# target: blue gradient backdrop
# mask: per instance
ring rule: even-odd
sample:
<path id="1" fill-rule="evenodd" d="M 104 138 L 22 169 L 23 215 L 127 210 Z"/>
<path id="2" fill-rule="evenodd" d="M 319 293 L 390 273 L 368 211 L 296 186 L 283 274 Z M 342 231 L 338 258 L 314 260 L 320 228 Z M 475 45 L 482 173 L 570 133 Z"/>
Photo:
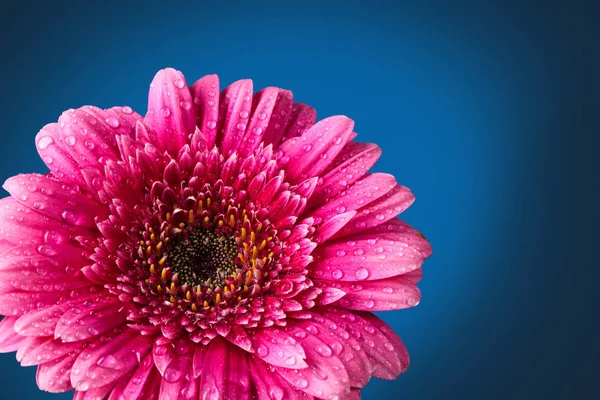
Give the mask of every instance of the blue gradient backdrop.
<path id="1" fill-rule="evenodd" d="M 409 370 L 396 381 L 373 380 L 364 391 L 364 398 L 443 399 L 555 399 L 596 397 L 600 356 L 598 306 L 599 263 L 591 253 L 598 245 L 598 198 L 597 155 L 599 127 L 597 13 L 592 2 L 488 2 L 368 2 L 320 3 L 170 2 L 79 2 L 43 5 L 25 1 L 1 7 L 1 115 L 0 180 L 21 172 L 47 171 L 35 152 L 34 136 L 43 125 L 56 120 L 63 110 L 87 104 L 100 106 L 129 105 L 144 114 L 148 84 L 157 70 L 168 65 L 184 71 L 190 83 L 206 73 L 218 73 L 224 85 L 241 78 L 253 78 L 256 88 L 272 85 L 291 89 L 298 100 L 316 107 L 320 118 L 343 113 L 355 119 L 359 140 L 378 143 L 384 150 L 377 170 L 390 172 L 416 193 L 417 201 L 403 217 L 426 234 L 434 246 L 434 255 L 425 263 L 421 305 L 413 309 L 383 314 L 383 318 L 402 336 L 413 358 Z M 0 355 L 0 398 L 67 399 L 71 394 L 53 395 L 36 390 L 34 368 L 20 368 L 12 354 Z"/>

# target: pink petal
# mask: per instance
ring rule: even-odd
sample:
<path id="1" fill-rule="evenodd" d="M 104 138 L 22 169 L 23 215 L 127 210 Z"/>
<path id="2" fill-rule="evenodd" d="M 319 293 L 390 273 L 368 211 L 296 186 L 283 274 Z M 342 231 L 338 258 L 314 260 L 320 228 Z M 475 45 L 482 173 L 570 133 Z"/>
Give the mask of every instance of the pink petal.
<path id="1" fill-rule="evenodd" d="M 45 363 L 38 366 L 36 377 L 37 384 L 40 389 L 53 393 L 59 393 L 68 391 L 73 389 L 70 380 L 70 374 L 73 364 L 79 353 L 78 351 L 74 351 L 62 357 Z"/>
<path id="2" fill-rule="evenodd" d="M 191 398 L 187 396 L 181 396 L 188 385 L 187 378 L 192 370 L 193 349 L 185 340 L 181 340 L 184 345 L 181 349 L 178 345 L 175 345 L 175 349 L 169 363 L 162 374 L 162 380 L 160 390 L 159 398 L 177 400 L 175 399 Z"/>
<path id="3" fill-rule="evenodd" d="M 374 165 L 381 155 L 381 150 L 376 144 L 349 142 L 332 163 L 331 168 L 323 177 L 310 199 L 308 208 L 318 205 L 323 204 L 327 199 L 332 198 L 352 184 L 363 177 L 370 168 Z"/>
<path id="4" fill-rule="evenodd" d="M 195 131 L 197 116 L 197 109 L 193 102 L 191 93 L 186 83 L 184 75 L 180 72 L 171 68 L 166 68 L 157 73 L 150 86 L 148 102 L 148 110 L 143 123 L 156 134 L 155 146 L 162 151 L 166 150 L 175 156 L 187 141 L 187 137 Z"/>
<path id="5" fill-rule="evenodd" d="M 282 135 L 289 117 L 292 109 L 293 99 L 291 92 L 273 87 L 263 89 L 254 95 L 252 114 L 238 150 L 241 156 L 246 156 L 254 152 L 267 134 L 269 139 Z"/>
<path id="6" fill-rule="evenodd" d="M 106 386 L 85 391 L 75 391 L 73 398 L 73 400 L 104 400 L 111 390 L 113 386 L 113 384 Z"/>
<path id="7" fill-rule="evenodd" d="M 65 145 L 60 137 L 59 126 L 57 123 L 51 123 L 43 127 L 37 135 L 35 141 L 38 152 L 40 156 L 49 169 L 58 177 L 68 182 L 81 183 L 85 182 L 81 173 L 79 165 L 73 158 L 65 148 Z"/>
<path id="8" fill-rule="evenodd" d="M 33 210 L 60 221 L 64 221 L 69 224 L 90 228 L 96 228 L 95 218 L 106 219 L 108 215 L 108 210 L 94 200 L 80 192 L 77 188 L 69 186 L 55 178 L 48 176 L 36 174 L 21 174 L 7 180 L 3 186 L 15 199 Z"/>
<path id="9" fill-rule="evenodd" d="M 317 228 L 315 236 L 318 243 L 322 243 L 326 241 L 336 234 L 340 230 L 349 223 L 356 213 L 356 211 L 349 211 L 344 213 L 338 214 L 334 216 L 329 219 L 324 223 Z"/>
<path id="10" fill-rule="evenodd" d="M 235 82 L 225 89 L 221 94 L 220 101 L 219 126 L 222 126 L 223 137 L 221 139 L 221 153 L 227 158 L 233 151 L 237 150 L 246 129 L 252 105 L 252 95 L 253 85 L 251 80 L 246 79 Z"/>
<path id="11" fill-rule="evenodd" d="M 251 357 L 249 364 L 249 369 L 253 385 L 255 398 L 257 399 L 294 400 L 305 400 L 314 398 L 303 392 L 295 389 L 277 373 L 269 370 L 266 363 L 255 357 Z"/>
<path id="12" fill-rule="evenodd" d="M 307 364 L 304 360 L 306 357 L 304 349 L 295 339 L 279 329 L 275 328 L 268 328 L 258 332 L 254 337 L 255 347 L 256 350 L 254 354 L 269 364 L 293 369 L 306 368 Z"/>
<path id="13" fill-rule="evenodd" d="M 315 312 L 310 320 L 300 321 L 297 325 L 303 329 L 308 333 L 314 335 L 331 349 L 333 354 L 339 358 L 348 374 L 349 380 L 349 384 L 354 387 L 364 387 L 368 382 L 371 376 L 372 367 L 365 352 L 361 348 L 357 340 L 350 336 L 332 321 Z"/>
<path id="14" fill-rule="evenodd" d="M 409 360 L 407 351 L 398 338 L 391 338 L 387 331 L 385 334 L 380 330 L 378 326 L 373 325 L 370 321 L 363 318 L 361 314 L 331 307 L 325 307 L 319 311 L 324 316 L 335 322 L 340 327 L 345 330 L 359 342 L 360 346 L 367 355 L 372 366 L 372 372 L 373 376 L 383 379 L 394 379 L 403 371 L 407 368 Z"/>
<path id="15" fill-rule="evenodd" d="M 120 333 L 115 333 L 108 336 L 106 340 L 99 340 L 93 343 L 84 350 L 75 362 L 71 374 L 71 383 L 77 390 L 84 391 L 104 386 L 116 381 L 127 374 L 137 366 L 140 359 L 150 351 L 152 339 L 146 336 L 140 336 L 138 332 L 132 329 L 127 329 Z"/>
<path id="16" fill-rule="evenodd" d="M 429 246 L 425 239 L 413 234 L 396 233 L 392 232 L 382 233 L 370 231 L 364 233 L 329 242 L 317 248 L 314 253 L 315 261 L 309 267 L 309 275 L 317 278 L 335 281 L 358 281 L 383 279 L 413 271 L 421 266 L 428 253 Z"/>
<path id="17" fill-rule="evenodd" d="M 297 124 L 302 124 L 307 130 L 309 126 L 307 120 L 311 118 L 307 113 L 311 114 L 309 110 L 315 111 L 308 107 L 296 107 L 296 112 L 294 112 L 293 93 L 284 89 L 278 89 L 278 94 L 272 111 L 270 116 L 269 123 L 264 133 L 263 140 L 264 144 L 273 144 L 277 146 L 281 140 L 282 136 L 287 134 L 297 136 L 300 130 Z M 298 131 L 295 133 L 291 132 L 294 128 Z M 311 125 L 315 122 L 313 117 Z M 317 116 L 313 112 L 312 116 Z"/>
<path id="18" fill-rule="evenodd" d="M 210 344 L 204 361 L 204 365 L 201 376 L 200 392 L 203 393 L 204 398 L 218 400 L 230 399 L 249 400 L 251 395 L 251 388 L 246 353 L 236 347 L 229 344 L 224 339 L 216 338 Z"/>
<path id="19" fill-rule="evenodd" d="M 360 209 L 366 205 L 380 198 L 396 187 L 396 180 L 392 175 L 381 173 L 374 173 L 365 176 L 354 184 L 341 192 L 335 197 L 326 201 L 323 205 L 311 212 L 310 216 L 321 220 L 326 221 L 333 216 L 343 213 Z M 357 218 L 354 216 L 353 221 Z"/>
<path id="20" fill-rule="evenodd" d="M 0 322 L 0 353 L 5 353 L 12 352 L 17 350 L 21 344 L 26 338 L 18 334 L 17 333 L 14 328 L 14 325 L 17 319 L 13 317 L 4 317 Z"/>
<path id="21" fill-rule="evenodd" d="M 116 118 L 108 116 L 104 111 L 96 107 L 85 106 L 78 109 L 65 111 L 59 118 L 59 127 L 60 137 L 65 149 L 77 163 L 81 169 L 89 168 L 96 169 L 101 168 L 106 160 L 118 158 L 118 150 L 116 144 L 116 138 L 117 132 L 113 126 L 119 124 Z"/>
<path id="22" fill-rule="evenodd" d="M 215 144 L 217 136 L 217 122 L 219 118 L 219 79 L 217 75 L 206 75 L 194 83 L 190 88 L 194 102 L 198 107 L 198 116 L 197 125 L 200 130 L 210 150 Z"/>
<path id="23" fill-rule="evenodd" d="M 151 354 L 147 354 L 140 362 L 140 365 L 136 368 L 130 378 L 119 382 L 112 391 L 108 400 L 143 399 L 147 399 L 141 395 L 144 391 L 144 390 L 152 380 L 151 375 L 152 371 L 158 375 L 158 373 L 154 366 Z M 154 380 L 156 381 L 160 381 L 160 376 L 156 376 Z"/>
<path id="24" fill-rule="evenodd" d="M 24 291 L 60 291 L 84 287 L 92 284 L 85 277 L 78 273 L 80 267 L 87 259 L 89 255 L 80 249 L 65 245 L 40 245 L 36 246 L 28 245 L 17 247 L 5 252 L 0 255 L 0 272 L 7 281 L 3 281 L 0 286 L 9 287 Z M 2 291 L 14 291 L 5 289 Z"/>
<path id="25" fill-rule="evenodd" d="M 50 361 L 60 358 L 78 349 L 80 350 L 86 345 L 80 342 L 76 343 L 64 343 L 59 340 L 33 337 L 30 337 L 26 339 L 31 343 L 35 343 L 35 345 L 23 351 L 20 355 L 20 361 L 22 366 L 31 366 L 49 362 Z"/>
<path id="26" fill-rule="evenodd" d="M 34 211 L 28 207 L 21 204 L 14 198 L 10 197 L 0 200 L 0 225 L 4 231 L 0 236 L 5 243 L 10 243 L 15 246 L 22 246 L 28 244 L 39 246 L 44 246 L 42 251 L 46 250 L 46 242 L 49 246 L 54 243 L 63 243 L 78 246 L 79 242 L 73 238 L 82 237 L 89 237 L 95 233 L 87 228 L 79 227 L 65 222 L 53 219 Z"/>
<path id="27" fill-rule="evenodd" d="M 403 274 L 380 280 L 366 281 L 359 284 L 352 282 L 344 282 L 316 281 L 316 285 L 332 286 L 347 293 L 338 302 L 339 305 L 347 309 L 356 310 L 382 311 L 406 308 L 415 306 L 419 303 L 421 295 L 419 290 L 411 280 L 406 278 Z"/>
<path id="28" fill-rule="evenodd" d="M 301 137 L 289 139 L 282 144 L 280 148 L 282 155 L 279 159 L 279 163 L 287 169 L 288 175 L 292 182 L 296 182 L 313 176 L 317 176 L 321 174 L 343 148 L 350 138 L 355 123 L 350 119 L 344 116 L 335 116 L 320 121 L 305 132 Z"/>
<path id="29" fill-rule="evenodd" d="M 349 224 L 342 230 L 336 234 L 336 237 L 341 237 L 351 235 L 382 224 L 394 218 L 408 208 L 414 202 L 415 197 L 409 189 L 401 185 L 397 185 L 383 196 L 372 202 L 360 209 L 350 224 Z"/>
<path id="30" fill-rule="evenodd" d="M 122 325 L 126 322 L 126 310 L 122 304 L 110 305 L 112 304 L 102 304 L 101 306 L 91 307 L 82 307 L 74 306 L 62 315 L 56 327 L 54 334 L 55 338 L 59 338 L 64 342 L 71 342 L 84 340 L 99 335 Z"/>
<path id="31" fill-rule="evenodd" d="M 274 367 L 277 372 L 296 389 L 320 398 L 342 397 L 349 393 L 350 388 L 348 375 L 342 363 L 338 357 L 334 355 L 333 350 L 321 340 L 298 326 L 294 325 L 289 327 L 287 332 L 297 339 L 304 349 L 306 353 L 306 361 L 309 367 L 302 369 L 292 369 L 280 367 Z"/>
<path id="32" fill-rule="evenodd" d="M 0 314 L 5 315 L 20 316 L 33 311 L 47 308 L 64 302 L 69 295 L 80 296 L 90 293 L 90 291 L 98 291 L 97 287 L 90 286 L 66 292 L 13 292 L 0 294 Z"/>
<path id="33" fill-rule="evenodd" d="M 268 144 L 273 143 L 277 148 L 280 143 L 294 137 L 302 136 L 305 132 L 315 124 L 316 120 L 316 112 L 313 108 L 302 103 L 294 103 L 293 105 L 291 118 L 288 121 L 282 137 L 275 135 L 271 138 L 266 137 L 267 141 L 264 142 Z"/>

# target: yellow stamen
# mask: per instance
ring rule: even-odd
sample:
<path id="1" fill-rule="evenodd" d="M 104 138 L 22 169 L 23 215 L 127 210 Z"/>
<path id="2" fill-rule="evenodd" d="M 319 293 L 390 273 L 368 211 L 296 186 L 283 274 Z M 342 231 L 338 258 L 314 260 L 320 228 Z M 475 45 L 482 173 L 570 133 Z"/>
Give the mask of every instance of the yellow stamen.
<path id="1" fill-rule="evenodd" d="M 267 242 L 266 240 L 262 240 L 264 241 L 260 244 L 259 249 L 259 250 L 263 250 L 266 246 Z"/>
<path id="2" fill-rule="evenodd" d="M 208 307 L 208 302 L 205 300 L 203 303 L 203 307 Z"/>
<path id="3" fill-rule="evenodd" d="M 156 250 L 159 251 L 160 251 L 161 247 L 162 249 L 163 242 L 159 242 L 156 246 Z"/>
<path id="4" fill-rule="evenodd" d="M 258 248 L 255 246 L 253 246 L 252 257 L 254 260 L 258 255 Z"/>
<path id="5" fill-rule="evenodd" d="M 170 221 L 171 215 L 168 211 L 166 215 L 166 220 L 169 221 Z"/>
<path id="6" fill-rule="evenodd" d="M 152 263 L 150 266 L 150 273 L 153 274 L 156 272 L 155 267 L 154 263 L 153 265 Z"/>
<path id="7" fill-rule="evenodd" d="M 212 202 L 211 198 L 207 198 L 206 200 L 207 204 L 207 207 L 208 209 L 211 205 L 211 200 Z"/>
<path id="8" fill-rule="evenodd" d="M 198 202 L 198 207 L 197 207 L 199 215 L 202 212 L 203 208 L 203 202 L 204 201 L 200 200 Z"/>
<path id="9" fill-rule="evenodd" d="M 164 282 L 166 279 L 167 269 L 165 268 L 164 267 L 161 271 L 161 278 Z"/>
<path id="10" fill-rule="evenodd" d="M 195 304 L 192 304 L 191 307 L 192 311 L 195 311 L 193 312 L 197 311 L 197 308 Z"/>
<path id="11" fill-rule="evenodd" d="M 175 284 L 173 281 L 170 286 L 170 288 L 171 292 L 175 292 Z"/>
<path id="12" fill-rule="evenodd" d="M 215 301 L 216 303 L 220 303 L 221 299 L 221 294 L 219 293 L 217 293 L 215 297 Z"/>
<path id="13" fill-rule="evenodd" d="M 175 303 L 176 301 L 175 297 L 171 296 L 170 297 L 170 301 L 171 303 Z"/>
<path id="14" fill-rule="evenodd" d="M 157 285 L 157 290 L 158 292 L 162 292 L 163 290 L 164 289 L 160 286 L 162 285 Z"/>
<path id="15" fill-rule="evenodd" d="M 186 293 L 186 300 L 189 300 L 187 301 L 191 300 L 191 292 L 188 290 Z"/>
<path id="16" fill-rule="evenodd" d="M 149 256 L 151 255 L 152 250 L 151 246 L 148 246 L 146 249 L 146 255 Z"/>
<path id="17" fill-rule="evenodd" d="M 252 231 L 250 233 L 250 239 L 253 243 L 255 241 L 256 237 L 255 233 L 256 232 Z"/>
<path id="18" fill-rule="evenodd" d="M 244 240 L 246 236 L 246 229 L 242 227 L 241 230 L 241 239 Z"/>
<path id="19" fill-rule="evenodd" d="M 165 254 L 159 261 L 159 265 L 161 266 L 164 265 L 168 257 L 169 256 Z"/>
<path id="20" fill-rule="evenodd" d="M 235 218 L 233 214 L 231 214 L 230 217 L 229 225 L 233 228 L 235 225 Z"/>
<path id="21" fill-rule="evenodd" d="M 207 215 L 204 219 L 204 223 L 208 224 L 208 223 L 210 220 L 208 216 Z"/>
<path id="22" fill-rule="evenodd" d="M 188 222 L 191 223 L 194 221 L 194 211 L 192 210 L 191 209 L 188 213 Z"/>
<path id="23" fill-rule="evenodd" d="M 155 234 L 153 232 L 150 236 L 150 240 L 153 242 L 155 242 L 156 238 Z"/>

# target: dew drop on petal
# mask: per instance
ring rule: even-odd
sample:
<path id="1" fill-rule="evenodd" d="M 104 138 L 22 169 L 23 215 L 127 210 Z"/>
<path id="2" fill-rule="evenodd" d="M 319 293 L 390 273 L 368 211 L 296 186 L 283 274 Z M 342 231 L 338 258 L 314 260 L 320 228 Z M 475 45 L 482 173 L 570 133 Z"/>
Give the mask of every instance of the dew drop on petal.
<path id="1" fill-rule="evenodd" d="M 171 112 L 171 110 L 167 107 L 165 106 L 161 108 L 160 112 L 162 116 L 166 118 L 170 116 Z"/>
<path id="2" fill-rule="evenodd" d="M 303 378 L 299 378 L 296 382 L 296 386 L 301 389 L 304 389 L 308 387 L 308 382 L 307 380 Z"/>
<path id="3" fill-rule="evenodd" d="M 181 378 L 181 374 L 180 370 L 170 366 L 168 366 L 164 372 L 163 376 L 166 381 L 172 383 L 177 381 Z"/>
<path id="4" fill-rule="evenodd" d="M 207 126 L 209 129 L 213 129 L 215 128 L 217 124 L 216 121 L 212 120 L 211 120 L 207 122 Z"/>
<path id="5" fill-rule="evenodd" d="M 174 82 L 174 84 L 177 88 L 182 89 L 185 85 L 185 83 L 183 79 L 176 79 Z"/>
<path id="6" fill-rule="evenodd" d="M 51 144 L 53 143 L 53 138 L 49 136 L 42 136 L 38 141 L 38 147 L 41 151 L 42 150 L 46 148 Z"/>
<path id="7" fill-rule="evenodd" d="M 65 138 L 65 143 L 70 146 L 74 146 L 76 142 L 76 138 L 74 136 L 70 135 Z"/>
<path id="8" fill-rule="evenodd" d="M 355 274 L 357 279 L 362 280 L 366 279 L 369 275 L 369 271 L 365 268 L 359 268 L 356 272 Z"/>
<path id="9" fill-rule="evenodd" d="M 117 118 L 113 117 L 110 117 L 106 119 L 107 124 L 113 128 L 115 128 L 119 127 L 119 121 Z"/>
<path id="10" fill-rule="evenodd" d="M 341 270 L 339 269 L 337 269 L 332 272 L 332 274 L 333 278 L 338 279 L 342 278 L 343 274 Z"/>

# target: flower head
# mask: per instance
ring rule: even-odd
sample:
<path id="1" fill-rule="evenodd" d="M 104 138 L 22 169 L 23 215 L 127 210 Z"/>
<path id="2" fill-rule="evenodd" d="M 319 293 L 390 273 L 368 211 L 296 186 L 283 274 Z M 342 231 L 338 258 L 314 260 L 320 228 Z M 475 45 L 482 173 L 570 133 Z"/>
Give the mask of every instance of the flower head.
<path id="1" fill-rule="evenodd" d="M 168 68 L 158 72 L 150 87 L 148 111 L 144 118 L 125 106 L 104 110 L 90 106 L 64 112 L 57 122 L 45 126 L 36 137 L 38 151 L 51 172 L 47 174 L 24 174 L 8 179 L 3 187 L 11 194 L 0 201 L 0 315 L 0 351 L 16 351 L 21 365 L 38 365 L 38 387 L 55 393 L 75 389 L 76 399 L 253 399 L 356 398 L 371 376 L 392 380 L 408 367 L 408 354 L 396 334 L 371 312 L 411 307 L 418 303 L 422 261 L 432 253 L 429 244 L 420 233 L 395 217 L 415 200 L 411 192 L 386 173 L 367 173 L 382 153 L 376 145 L 354 142 L 353 121 L 340 115 L 317 122 L 314 109 L 294 101 L 290 91 L 269 87 L 254 94 L 251 80 L 237 81 L 220 93 L 217 75 L 204 76 L 189 88 L 182 73 Z"/>

